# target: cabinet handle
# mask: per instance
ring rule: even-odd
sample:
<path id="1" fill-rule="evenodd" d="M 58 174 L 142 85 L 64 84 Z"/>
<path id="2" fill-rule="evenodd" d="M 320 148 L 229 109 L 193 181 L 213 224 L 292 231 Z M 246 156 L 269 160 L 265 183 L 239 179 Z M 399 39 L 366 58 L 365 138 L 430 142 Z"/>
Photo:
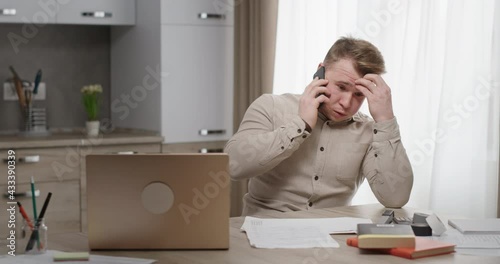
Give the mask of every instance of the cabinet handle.
<path id="1" fill-rule="evenodd" d="M 16 15 L 17 12 L 16 9 L 7 8 L 5 9 L 0 9 L 0 15 L 7 16 L 12 16 Z"/>
<path id="2" fill-rule="evenodd" d="M 223 149 L 221 148 L 215 148 L 211 149 L 207 148 L 202 148 L 197 152 L 202 153 L 222 153 L 223 151 Z"/>
<path id="3" fill-rule="evenodd" d="M 221 14 L 205 13 L 199 13 L 198 16 L 199 19 L 204 19 L 202 20 L 211 19 L 217 19 L 221 20 L 225 19 L 225 15 Z"/>
<path id="4" fill-rule="evenodd" d="M 97 11 L 93 12 L 83 12 L 81 13 L 83 17 L 100 18 L 110 18 L 112 17 L 112 13 L 110 12 L 100 11 Z"/>
<path id="5" fill-rule="evenodd" d="M 17 198 L 31 198 L 32 196 L 32 195 L 31 191 L 28 191 L 20 193 L 15 193 L 14 197 L 15 196 Z M 35 197 L 39 197 L 40 195 L 40 190 L 35 190 Z M 10 197 L 10 195 L 9 193 L 5 193 L 4 196 L 6 198 Z"/>
<path id="6" fill-rule="evenodd" d="M 40 156 L 38 155 L 30 155 L 32 156 L 27 156 L 18 158 L 17 162 L 20 163 L 38 163 L 40 160 Z M 9 159 L 3 158 L 4 163 L 8 163 Z"/>
<path id="7" fill-rule="evenodd" d="M 226 133 L 226 130 L 222 129 L 217 130 L 201 129 L 200 128 L 199 133 L 201 136 L 205 136 L 213 134 L 219 134 L 221 135 Z"/>
<path id="8" fill-rule="evenodd" d="M 134 151 L 120 151 L 116 152 L 111 152 L 111 154 L 127 155 L 139 154 L 138 153 L 140 152 Z"/>

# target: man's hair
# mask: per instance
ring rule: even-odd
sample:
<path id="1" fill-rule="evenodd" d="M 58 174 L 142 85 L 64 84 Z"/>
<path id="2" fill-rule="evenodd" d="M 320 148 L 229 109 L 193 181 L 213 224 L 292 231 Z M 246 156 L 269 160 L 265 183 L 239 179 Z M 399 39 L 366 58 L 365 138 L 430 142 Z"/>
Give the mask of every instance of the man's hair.
<path id="1" fill-rule="evenodd" d="M 374 45 L 367 41 L 350 37 L 342 37 L 334 43 L 328 52 L 324 60 L 325 67 L 329 67 L 334 63 L 342 59 L 347 59 L 352 61 L 355 69 L 362 76 L 369 73 L 378 74 L 385 73 L 385 63 L 382 55 L 378 49 Z"/>

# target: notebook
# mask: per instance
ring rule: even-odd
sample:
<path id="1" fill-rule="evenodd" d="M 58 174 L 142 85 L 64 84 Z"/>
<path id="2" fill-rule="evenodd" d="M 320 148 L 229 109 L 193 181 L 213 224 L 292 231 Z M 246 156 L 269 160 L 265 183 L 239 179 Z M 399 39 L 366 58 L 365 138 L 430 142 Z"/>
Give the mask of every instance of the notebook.
<path id="1" fill-rule="evenodd" d="M 228 154 L 210 154 L 183 154 L 87 155 L 86 160 L 88 224 L 89 248 L 94 249 L 227 249 L 229 245 L 229 200 L 230 180 L 228 170 Z"/>
<path id="2" fill-rule="evenodd" d="M 358 224 L 357 230 L 358 236 L 358 248 L 384 248 L 407 247 L 415 247 L 415 236 L 412 229 L 410 225 L 386 224 Z"/>
<path id="3" fill-rule="evenodd" d="M 378 252 L 387 253 L 392 255 L 409 259 L 413 259 L 444 254 L 446 254 L 454 252 L 455 246 L 454 244 L 445 242 L 438 241 L 420 237 L 415 237 L 415 248 L 404 248 L 376 249 Z M 355 247 L 358 247 L 358 237 L 347 238 L 347 245 Z"/>
<path id="4" fill-rule="evenodd" d="M 450 219 L 448 222 L 449 225 L 455 228 L 464 234 L 500 234 L 500 218 L 490 218 L 488 219 Z"/>

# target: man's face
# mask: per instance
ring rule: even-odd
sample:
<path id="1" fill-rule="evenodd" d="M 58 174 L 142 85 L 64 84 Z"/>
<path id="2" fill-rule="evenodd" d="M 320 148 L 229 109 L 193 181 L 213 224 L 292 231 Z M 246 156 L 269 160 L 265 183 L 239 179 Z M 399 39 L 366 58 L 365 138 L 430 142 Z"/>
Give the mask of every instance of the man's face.
<path id="1" fill-rule="evenodd" d="M 325 79 L 329 80 L 327 87 L 331 93 L 330 99 L 326 101 L 320 106 L 319 111 L 329 119 L 335 121 L 341 121 L 349 119 L 356 113 L 357 113 L 363 102 L 365 97 L 355 86 L 354 81 L 362 77 L 357 72 L 354 68 L 351 61 L 349 60 L 342 59 L 326 68 Z"/>

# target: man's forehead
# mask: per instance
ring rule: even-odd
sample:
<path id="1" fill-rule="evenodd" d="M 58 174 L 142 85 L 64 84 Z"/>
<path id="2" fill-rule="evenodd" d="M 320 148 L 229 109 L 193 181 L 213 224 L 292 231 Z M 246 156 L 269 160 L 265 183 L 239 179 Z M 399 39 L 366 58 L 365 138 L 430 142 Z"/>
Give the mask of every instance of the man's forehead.
<path id="1" fill-rule="evenodd" d="M 336 62 L 332 64 L 329 70 L 332 71 L 335 76 L 339 79 L 338 81 L 354 82 L 357 78 L 358 79 L 362 77 L 359 75 L 351 61 L 343 59 Z"/>

